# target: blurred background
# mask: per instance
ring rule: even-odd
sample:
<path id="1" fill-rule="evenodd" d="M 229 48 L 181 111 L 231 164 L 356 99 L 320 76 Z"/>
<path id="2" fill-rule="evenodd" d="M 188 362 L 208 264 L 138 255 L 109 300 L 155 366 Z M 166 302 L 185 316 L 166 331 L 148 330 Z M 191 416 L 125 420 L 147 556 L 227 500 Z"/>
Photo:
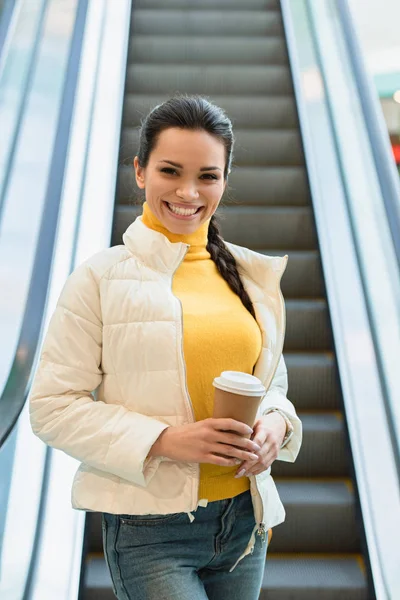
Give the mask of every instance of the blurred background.
<path id="1" fill-rule="evenodd" d="M 272 600 L 397 600 L 400 596 L 398 533 L 400 529 L 400 176 L 400 5 L 398 0 L 162 0 L 0 0 L 0 600 L 109 600 L 114 597 L 102 549 L 100 514 L 71 510 L 70 492 L 77 461 L 46 446 L 31 432 L 27 400 L 46 328 L 66 278 L 84 260 L 106 247 L 122 243 L 122 232 L 141 212 L 131 164 L 138 148 L 140 121 L 152 108 L 177 92 L 201 94 L 223 107 L 233 122 L 236 138 L 234 162 L 226 195 L 218 210 L 225 239 L 271 256 L 290 255 L 282 283 L 287 319 L 284 353 L 289 375 L 289 396 L 303 422 L 303 445 L 295 464 L 275 461 L 271 471 L 286 510 L 286 521 L 273 530 L 260 598 Z"/>
<path id="2" fill-rule="evenodd" d="M 365 66 L 372 80 L 378 95 L 389 134 L 396 164 L 399 171 L 400 157 L 400 38 L 395 24 L 400 21 L 400 4 L 394 0 L 388 0 L 382 4 L 374 2 L 363 2 L 359 0 L 351 0 L 349 4 L 360 41 Z"/>

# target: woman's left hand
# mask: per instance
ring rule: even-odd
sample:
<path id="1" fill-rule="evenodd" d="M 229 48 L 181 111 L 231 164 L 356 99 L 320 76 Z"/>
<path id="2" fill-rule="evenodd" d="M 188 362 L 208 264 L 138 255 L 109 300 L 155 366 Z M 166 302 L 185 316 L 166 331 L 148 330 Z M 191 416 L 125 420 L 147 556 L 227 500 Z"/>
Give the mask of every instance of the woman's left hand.
<path id="1" fill-rule="evenodd" d="M 253 434 L 251 439 L 261 447 L 260 451 L 255 453 L 259 456 L 258 461 L 245 461 L 239 467 L 235 477 L 257 475 L 268 469 L 271 464 L 275 461 L 277 457 L 286 432 L 286 422 L 279 413 L 273 412 L 263 416 L 257 420 L 253 428 Z"/>

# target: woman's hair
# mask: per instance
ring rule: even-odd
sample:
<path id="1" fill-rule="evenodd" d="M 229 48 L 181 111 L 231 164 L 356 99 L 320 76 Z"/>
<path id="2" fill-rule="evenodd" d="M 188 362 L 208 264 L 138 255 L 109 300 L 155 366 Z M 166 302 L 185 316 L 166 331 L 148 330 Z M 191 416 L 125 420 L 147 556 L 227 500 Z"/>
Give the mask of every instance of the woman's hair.
<path id="1" fill-rule="evenodd" d="M 224 178 L 226 181 L 232 165 L 234 137 L 232 129 L 232 123 L 223 110 L 202 96 L 194 95 L 178 94 L 157 106 L 141 121 L 139 147 L 137 154 L 139 164 L 142 168 L 147 166 L 151 152 L 155 147 L 162 131 L 172 127 L 190 130 L 203 130 L 212 135 L 224 144 L 226 157 L 224 172 Z M 218 270 L 230 287 L 240 298 L 243 304 L 255 318 L 254 308 L 241 280 L 235 259 L 226 246 L 222 237 L 219 224 L 214 214 L 209 222 L 207 249 L 216 265 Z"/>

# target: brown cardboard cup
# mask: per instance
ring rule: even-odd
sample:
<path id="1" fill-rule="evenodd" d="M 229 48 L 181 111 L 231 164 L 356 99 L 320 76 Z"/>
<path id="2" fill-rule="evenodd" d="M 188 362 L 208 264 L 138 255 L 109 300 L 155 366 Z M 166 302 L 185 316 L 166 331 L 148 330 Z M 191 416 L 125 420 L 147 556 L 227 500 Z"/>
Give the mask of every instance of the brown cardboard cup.
<path id="1" fill-rule="evenodd" d="M 253 428 L 260 402 L 266 391 L 262 383 L 258 378 L 248 374 L 237 371 L 223 371 L 219 377 L 215 378 L 213 384 L 215 388 L 213 418 L 230 418 L 245 423 Z M 251 438 L 251 434 L 248 434 L 241 437 Z"/>

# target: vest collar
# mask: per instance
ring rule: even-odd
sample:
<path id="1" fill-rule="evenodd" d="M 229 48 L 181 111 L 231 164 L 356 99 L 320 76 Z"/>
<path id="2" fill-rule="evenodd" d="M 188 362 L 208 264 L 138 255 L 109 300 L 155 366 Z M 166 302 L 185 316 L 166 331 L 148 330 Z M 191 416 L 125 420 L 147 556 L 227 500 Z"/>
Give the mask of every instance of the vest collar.
<path id="1" fill-rule="evenodd" d="M 138 216 L 135 220 L 127 229 L 123 235 L 123 242 L 130 252 L 134 255 L 145 265 L 164 274 L 173 274 L 187 252 L 188 244 L 181 242 L 173 243 L 163 234 L 147 227 L 142 220 L 142 216 Z M 266 291 L 274 291 L 286 268 L 288 256 L 280 257 L 271 257 L 225 241 L 227 247 L 236 259 L 240 272 L 253 281 L 257 286 L 261 286 Z"/>

